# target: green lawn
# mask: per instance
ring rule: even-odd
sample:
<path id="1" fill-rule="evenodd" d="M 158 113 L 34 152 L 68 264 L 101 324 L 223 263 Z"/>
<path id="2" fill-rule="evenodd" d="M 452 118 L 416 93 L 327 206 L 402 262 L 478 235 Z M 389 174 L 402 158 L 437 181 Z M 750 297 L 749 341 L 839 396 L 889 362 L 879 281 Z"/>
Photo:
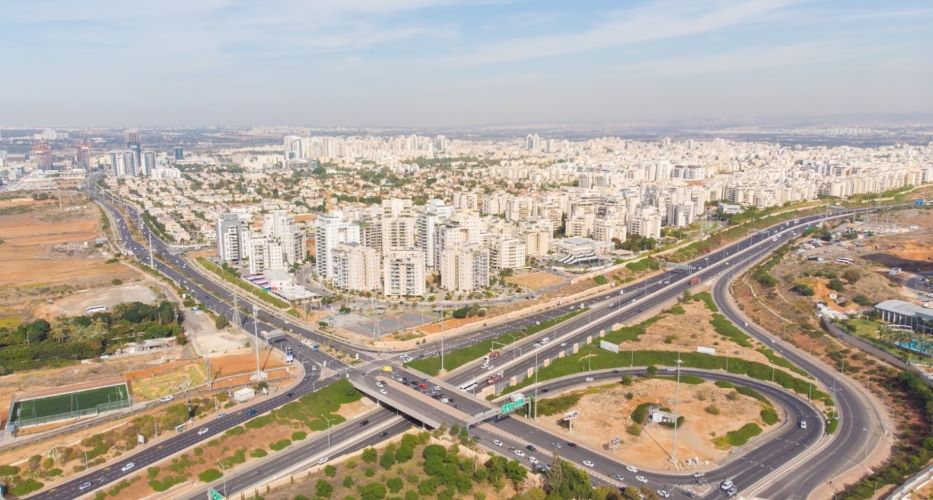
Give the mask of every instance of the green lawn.
<path id="1" fill-rule="evenodd" d="M 236 286 L 262 300 L 280 309 L 287 309 L 292 306 L 286 301 L 272 295 L 268 292 L 257 286 L 227 271 L 211 262 L 207 259 L 203 257 L 197 257 L 198 263 L 206 269 L 212 272 L 228 282 Z"/>
<path id="2" fill-rule="evenodd" d="M 444 355 L 444 369 L 452 370 L 488 354 L 493 349 L 493 342 L 499 350 L 505 345 L 510 344 L 567 320 L 589 309 L 585 308 L 575 310 L 559 317 L 544 321 L 539 324 L 532 325 L 522 330 L 512 331 L 491 339 L 482 341 L 476 344 L 451 351 Z M 435 377 L 440 371 L 440 356 L 431 356 L 409 362 L 404 365 L 413 368 Z"/>
<path id="3" fill-rule="evenodd" d="M 72 412 L 85 410 L 89 411 L 94 410 L 100 405 L 111 403 L 128 402 L 129 399 L 125 384 L 92 389 L 17 402 L 13 407 L 13 422 L 25 419 L 43 418 Z"/>

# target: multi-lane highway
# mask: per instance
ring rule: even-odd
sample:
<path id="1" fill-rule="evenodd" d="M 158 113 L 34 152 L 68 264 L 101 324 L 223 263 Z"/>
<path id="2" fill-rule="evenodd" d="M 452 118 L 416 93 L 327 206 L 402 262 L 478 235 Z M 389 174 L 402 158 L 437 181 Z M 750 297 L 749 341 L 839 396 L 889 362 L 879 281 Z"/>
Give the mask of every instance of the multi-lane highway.
<path id="1" fill-rule="evenodd" d="M 644 282 L 627 285 L 620 299 L 618 288 L 586 300 L 588 304 L 599 304 L 591 313 L 575 317 L 546 333 L 556 338 L 579 339 L 603 330 L 615 323 L 629 319 L 678 295 L 690 287 L 687 275 L 680 271 L 666 271 Z M 203 426 L 210 430 L 197 436 L 198 427 L 139 453 L 43 492 L 41 497 L 70 498 L 80 493 L 79 486 L 89 481 L 96 489 L 186 448 L 197 442 L 250 418 L 244 409 L 237 413 Z M 184 259 L 176 255 L 143 224 L 137 211 L 132 206 L 122 206 L 147 240 L 151 235 L 155 269 L 170 278 L 215 312 L 233 318 L 233 293 L 190 267 Z M 752 261 L 772 250 L 791 236 L 791 231 L 822 219 L 847 215 L 851 210 L 809 216 L 763 231 L 689 263 L 693 272 L 703 280 L 711 278 L 733 265 Z M 302 324 L 271 314 L 260 306 L 255 329 L 262 331 L 279 328 L 317 342 L 326 342 L 359 355 L 362 360 L 373 360 L 372 353 L 353 345 L 325 335 Z M 578 301 L 464 336 L 445 347 L 451 349 L 561 315 L 580 305 Z M 108 211 L 116 222 L 118 233 L 124 246 L 146 265 L 150 262 L 148 246 L 134 240 L 126 220 L 104 195 L 92 191 L 96 198 Z M 346 365 L 322 352 L 312 350 L 297 342 L 289 342 L 306 363 L 338 369 L 347 369 Z M 789 450 L 748 470 L 749 480 L 763 476 L 793 451 Z M 534 358 L 526 353 L 506 368 L 508 374 L 515 374 L 534 366 Z M 267 411 L 287 402 L 288 396 L 283 394 L 264 401 L 256 407 L 259 412 Z M 315 371 L 310 374 L 292 390 L 294 398 L 312 390 Z M 453 377 L 454 383 L 474 377 L 483 379 L 483 373 L 475 367 Z M 561 347 L 558 341 L 539 350 L 538 355 L 555 355 Z M 500 432 L 508 432 L 518 419 L 508 419 L 495 423 Z M 241 313 L 241 325 L 249 332 L 253 327 L 253 317 Z M 128 461 L 136 465 L 132 471 L 121 470 Z M 431 346 L 415 352 L 430 353 L 437 347 Z M 538 432 L 531 429 L 515 428 L 513 432 Z M 337 378 L 319 380 L 319 386 Z"/>

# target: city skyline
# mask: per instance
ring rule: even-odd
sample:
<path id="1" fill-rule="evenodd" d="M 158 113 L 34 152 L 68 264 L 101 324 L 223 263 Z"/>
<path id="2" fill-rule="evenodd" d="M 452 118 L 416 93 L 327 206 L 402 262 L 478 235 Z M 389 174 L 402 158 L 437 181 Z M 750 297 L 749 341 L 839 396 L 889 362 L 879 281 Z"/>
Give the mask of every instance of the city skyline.
<path id="1" fill-rule="evenodd" d="M 756 1 L 627 3 L 591 2 L 570 7 L 557 2 L 467 2 L 424 0 L 377 2 L 272 2 L 256 6 L 224 1 L 125 6 L 104 0 L 73 5 L 51 0 L 0 6 L 8 67 L 17 67 L 0 98 L 6 125 L 105 126 L 286 124 L 290 125 L 463 127 L 497 124 L 592 124 L 702 120 L 743 121 L 770 118 L 811 118 L 846 115 L 921 115 L 933 113 L 933 63 L 927 55 L 933 43 L 928 26 L 933 10 L 921 2 L 899 1 L 880 6 L 863 2 Z"/>

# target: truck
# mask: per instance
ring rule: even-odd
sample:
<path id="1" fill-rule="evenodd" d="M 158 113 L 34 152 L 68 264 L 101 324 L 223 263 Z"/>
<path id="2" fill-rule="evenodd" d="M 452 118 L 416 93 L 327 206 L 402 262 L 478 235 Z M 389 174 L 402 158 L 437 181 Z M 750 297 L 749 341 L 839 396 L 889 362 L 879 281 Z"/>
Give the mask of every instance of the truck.
<path id="1" fill-rule="evenodd" d="M 488 377 L 486 381 L 488 385 L 492 385 L 503 379 L 504 375 L 504 371 L 498 371 L 497 373 Z"/>
<path id="2" fill-rule="evenodd" d="M 695 276 L 690 279 L 690 285 L 693 286 L 697 285 L 699 284 L 701 280 L 700 280 L 699 276 Z"/>

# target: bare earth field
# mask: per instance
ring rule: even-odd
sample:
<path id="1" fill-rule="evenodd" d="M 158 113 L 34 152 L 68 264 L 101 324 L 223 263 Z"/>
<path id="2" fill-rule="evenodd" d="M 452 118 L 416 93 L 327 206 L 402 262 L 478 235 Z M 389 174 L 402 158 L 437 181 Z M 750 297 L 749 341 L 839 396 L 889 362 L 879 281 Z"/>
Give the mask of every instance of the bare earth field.
<path id="1" fill-rule="evenodd" d="M 624 461 L 646 469 L 663 470 L 674 468 L 668 460 L 673 440 L 673 429 L 654 423 L 645 424 L 640 436 L 631 436 L 625 429 L 632 424 L 631 414 L 640 403 L 654 403 L 674 408 L 675 381 L 665 379 L 637 379 L 630 387 L 617 384 L 609 385 L 595 393 L 584 395 L 574 407 L 581 415 L 574 421 L 572 434 L 558 420 L 562 416 L 539 417 L 539 423 L 551 431 L 596 449 L 601 449 L 614 438 L 622 438 L 621 448 L 608 453 Z M 730 454 L 728 450 L 718 449 L 713 442 L 714 438 L 737 429 L 750 422 L 758 423 L 766 434 L 770 428 L 760 421 L 761 402 L 742 394 L 733 400 L 725 397 L 734 390 L 721 388 L 710 382 L 695 385 L 681 383 L 678 412 L 686 419 L 678 431 L 677 454 L 681 460 L 696 458 L 702 470 L 717 463 Z M 714 405 L 720 412 L 713 416 L 704 409 Z M 625 396 L 631 392 L 631 400 Z"/>
<path id="2" fill-rule="evenodd" d="M 506 277 L 506 281 L 523 287 L 533 291 L 550 286 L 559 284 L 564 282 L 565 278 L 548 272 L 541 271 L 531 273 Z"/>
<path id="3" fill-rule="evenodd" d="M 96 206 L 75 196 L 65 204 L 64 211 L 60 211 L 57 203 L 31 201 L 19 203 L 16 210 L 0 216 L 0 257 L 0 307 L 9 308 L 24 316 L 28 316 L 38 300 L 62 296 L 70 292 L 110 284 L 115 279 L 126 281 L 138 278 L 140 273 L 121 263 L 107 263 L 109 256 L 94 246 L 94 239 L 101 236 L 100 213 Z"/>
<path id="4" fill-rule="evenodd" d="M 37 318 L 52 319 L 59 316 L 76 316 L 84 314 L 87 308 L 96 305 L 104 305 L 111 309 L 117 304 L 136 301 L 153 305 L 158 299 L 157 293 L 147 286 L 142 284 L 128 284 L 119 286 L 93 290 L 83 290 L 46 304 L 39 305 L 33 313 Z"/>

